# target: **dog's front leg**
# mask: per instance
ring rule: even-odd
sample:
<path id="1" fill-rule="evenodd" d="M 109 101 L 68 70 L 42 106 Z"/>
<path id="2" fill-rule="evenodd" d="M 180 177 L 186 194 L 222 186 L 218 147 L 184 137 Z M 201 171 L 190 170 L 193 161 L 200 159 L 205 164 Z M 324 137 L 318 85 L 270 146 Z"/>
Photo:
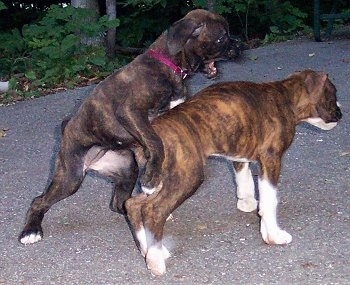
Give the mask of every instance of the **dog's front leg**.
<path id="1" fill-rule="evenodd" d="M 152 128 L 150 123 L 148 119 L 148 112 L 144 110 L 139 110 L 129 107 L 117 112 L 117 119 L 130 134 L 142 145 L 147 162 L 145 166 L 145 171 L 141 179 L 141 184 L 145 187 L 151 189 L 156 188 L 160 183 L 160 179 L 159 175 L 161 168 L 162 163 L 164 159 L 164 150 L 162 141 Z"/>
<path id="2" fill-rule="evenodd" d="M 175 85 L 175 86 L 173 89 L 173 94 L 170 101 L 169 108 L 171 109 L 184 102 L 189 98 L 189 94 L 188 93 L 187 88 L 181 81 L 179 84 Z"/>
<path id="3" fill-rule="evenodd" d="M 268 244 L 289 244 L 292 240 L 292 236 L 287 232 L 283 230 L 278 226 L 277 217 L 277 207 L 278 203 L 277 196 L 277 184 L 281 166 L 280 158 L 273 159 L 269 158 L 267 159 L 263 158 L 260 162 L 262 170 L 261 169 L 262 173 L 258 180 L 259 192 L 259 214 L 261 217 L 261 223 L 260 228 L 262 237 L 264 241 Z"/>

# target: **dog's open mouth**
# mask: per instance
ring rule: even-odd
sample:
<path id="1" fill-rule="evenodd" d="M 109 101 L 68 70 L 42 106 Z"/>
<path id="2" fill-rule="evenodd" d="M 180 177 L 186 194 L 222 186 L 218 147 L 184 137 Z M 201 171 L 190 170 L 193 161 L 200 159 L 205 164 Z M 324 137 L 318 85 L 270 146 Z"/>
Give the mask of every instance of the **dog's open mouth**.
<path id="1" fill-rule="evenodd" d="M 215 62 L 213 61 L 205 64 L 205 68 L 204 69 L 207 74 L 208 79 L 216 77 L 217 73 L 217 68 L 215 66 Z"/>

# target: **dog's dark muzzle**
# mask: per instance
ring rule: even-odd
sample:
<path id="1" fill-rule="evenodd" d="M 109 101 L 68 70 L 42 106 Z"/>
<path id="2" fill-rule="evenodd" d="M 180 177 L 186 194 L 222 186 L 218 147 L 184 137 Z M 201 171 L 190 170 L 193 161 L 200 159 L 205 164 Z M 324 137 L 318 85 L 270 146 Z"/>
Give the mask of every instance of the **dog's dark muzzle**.
<path id="1" fill-rule="evenodd" d="M 335 107 L 337 108 L 332 112 L 329 120 L 327 121 L 330 122 L 338 122 L 342 117 L 343 116 L 341 111 L 339 107 Z"/>
<path id="2" fill-rule="evenodd" d="M 243 48 L 242 42 L 239 40 L 234 38 L 230 38 L 230 43 L 226 51 L 226 55 L 227 59 L 235 59 L 239 57 L 242 54 Z"/>
<path id="3" fill-rule="evenodd" d="M 339 107 L 338 106 L 335 112 L 335 116 L 337 120 L 340 120 L 342 117 L 342 113 Z"/>

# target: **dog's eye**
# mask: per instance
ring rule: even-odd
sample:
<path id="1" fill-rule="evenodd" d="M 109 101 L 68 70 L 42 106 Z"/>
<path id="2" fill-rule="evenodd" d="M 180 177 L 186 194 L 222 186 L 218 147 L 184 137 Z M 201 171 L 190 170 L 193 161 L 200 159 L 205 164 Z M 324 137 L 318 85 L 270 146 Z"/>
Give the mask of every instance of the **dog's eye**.
<path id="1" fill-rule="evenodd" d="M 216 42 L 218 43 L 222 43 L 224 41 L 224 37 L 220 37 Z"/>
<path id="2" fill-rule="evenodd" d="M 220 44 L 224 42 L 226 38 L 226 34 L 222 35 L 218 40 L 217 38 L 216 43 Z"/>

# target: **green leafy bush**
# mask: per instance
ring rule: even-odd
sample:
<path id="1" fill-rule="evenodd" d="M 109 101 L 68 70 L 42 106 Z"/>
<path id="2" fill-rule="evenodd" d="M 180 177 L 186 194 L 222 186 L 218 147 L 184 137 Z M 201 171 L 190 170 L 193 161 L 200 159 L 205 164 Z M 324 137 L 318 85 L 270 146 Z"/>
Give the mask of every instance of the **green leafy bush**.
<path id="1" fill-rule="evenodd" d="M 231 26 L 236 26 L 238 22 L 241 29 L 241 34 L 243 34 L 246 40 L 250 40 L 250 35 L 261 35 L 272 34 L 276 36 L 285 36 L 293 34 L 297 31 L 305 28 L 304 21 L 307 16 L 307 14 L 301 11 L 290 3 L 289 1 L 267 0 L 217 0 L 215 3 L 215 9 L 218 13 L 222 14 L 231 22 Z M 206 7 L 206 0 L 193 0 L 194 4 L 200 7 Z"/>
<path id="2" fill-rule="evenodd" d="M 117 32 L 117 43 L 122 46 L 141 47 L 147 46 L 152 42 L 174 22 L 179 19 L 190 10 L 194 8 L 191 1 L 165 0 L 126 0 L 122 2 L 117 2 L 117 10 L 119 15 L 120 23 Z"/>
<path id="3" fill-rule="evenodd" d="M 3 10 L 7 9 L 6 5 L 1 1 L 0 2 L 0 11 Z"/>
<path id="4" fill-rule="evenodd" d="M 62 85 L 71 87 L 80 82 L 86 78 L 104 75 L 114 69 L 114 64 L 106 61 L 105 50 L 103 44 L 95 45 L 87 45 L 82 43 L 82 37 L 97 37 L 109 28 L 118 26 L 119 21 L 109 21 L 106 16 L 102 17 L 95 23 L 86 24 L 86 20 L 93 11 L 86 9 L 76 8 L 69 6 L 63 8 L 54 4 L 39 22 L 35 24 L 25 25 L 22 30 L 22 37 L 18 30 L 0 34 L 0 40 L 2 43 L 0 47 L 0 63 L 3 67 L 0 76 L 15 77 L 26 83 L 22 90 L 16 90 L 24 97 L 37 95 L 44 89 L 55 87 Z"/>

